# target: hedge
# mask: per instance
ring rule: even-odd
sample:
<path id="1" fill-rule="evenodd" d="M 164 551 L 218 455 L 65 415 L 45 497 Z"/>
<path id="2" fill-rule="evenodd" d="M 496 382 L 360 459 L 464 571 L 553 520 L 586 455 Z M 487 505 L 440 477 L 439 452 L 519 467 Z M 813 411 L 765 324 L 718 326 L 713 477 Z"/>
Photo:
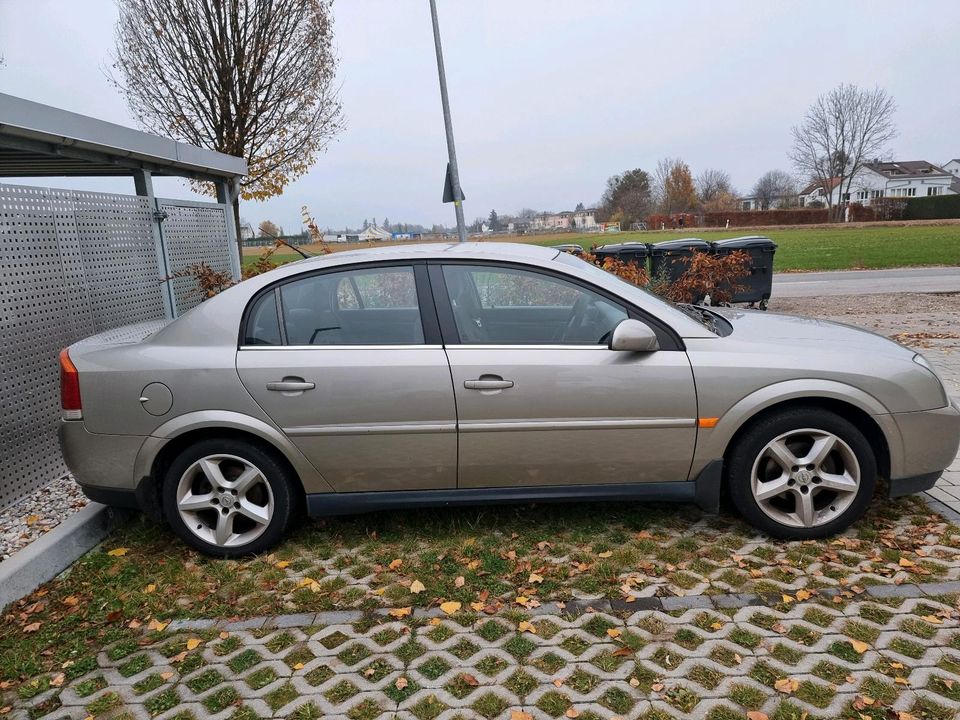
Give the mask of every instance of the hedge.
<path id="1" fill-rule="evenodd" d="M 908 201 L 904 215 L 904 219 L 943 219 L 960 218 L 960 195 L 943 195 L 930 197 L 912 198 Z"/>

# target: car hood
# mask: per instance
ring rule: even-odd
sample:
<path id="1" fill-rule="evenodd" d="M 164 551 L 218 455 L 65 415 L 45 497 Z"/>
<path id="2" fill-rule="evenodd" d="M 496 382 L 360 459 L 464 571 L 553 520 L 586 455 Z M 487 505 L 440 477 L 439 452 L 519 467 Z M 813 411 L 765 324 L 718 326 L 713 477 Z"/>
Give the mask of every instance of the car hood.
<path id="1" fill-rule="evenodd" d="M 732 337 L 738 340 L 797 347 L 807 346 L 813 349 L 831 349 L 875 353 L 911 359 L 915 352 L 881 335 L 856 327 L 836 322 L 791 315 L 751 310 L 742 310 L 730 308 L 709 308 L 729 321 L 733 327 Z"/>

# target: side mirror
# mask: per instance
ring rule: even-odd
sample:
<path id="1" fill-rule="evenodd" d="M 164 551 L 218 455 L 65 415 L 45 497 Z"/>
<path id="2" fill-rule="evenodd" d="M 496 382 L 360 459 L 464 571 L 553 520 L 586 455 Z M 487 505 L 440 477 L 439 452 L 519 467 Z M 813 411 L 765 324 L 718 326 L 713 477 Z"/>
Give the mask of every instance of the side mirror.
<path id="1" fill-rule="evenodd" d="M 613 331 L 609 344 L 610 351 L 651 352 L 659 350 L 659 344 L 656 334 L 649 326 L 642 322 L 634 319 L 625 319 L 618 324 Z"/>

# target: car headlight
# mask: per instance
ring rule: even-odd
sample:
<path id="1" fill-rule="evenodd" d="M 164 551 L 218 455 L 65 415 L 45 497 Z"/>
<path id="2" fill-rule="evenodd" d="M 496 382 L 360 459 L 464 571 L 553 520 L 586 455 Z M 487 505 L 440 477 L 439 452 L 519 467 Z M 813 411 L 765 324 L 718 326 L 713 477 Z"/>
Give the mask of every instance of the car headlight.
<path id="1" fill-rule="evenodd" d="M 943 401 L 944 405 L 949 404 L 949 401 L 944 383 L 942 379 L 937 372 L 925 357 L 921 353 L 916 353 L 913 357 L 913 361 L 922 367 L 930 373 L 939 385 L 943 396 Z"/>

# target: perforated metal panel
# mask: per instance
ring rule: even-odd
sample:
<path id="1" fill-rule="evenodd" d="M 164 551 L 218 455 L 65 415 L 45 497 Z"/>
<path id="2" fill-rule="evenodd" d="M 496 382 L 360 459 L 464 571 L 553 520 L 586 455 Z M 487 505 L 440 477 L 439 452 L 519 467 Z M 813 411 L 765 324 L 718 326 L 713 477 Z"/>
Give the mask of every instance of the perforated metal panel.
<path id="1" fill-rule="evenodd" d="M 228 236 L 227 214 L 228 208 L 224 205 L 157 199 L 158 209 L 168 215 L 162 222 L 162 231 L 168 266 L 171 274 L 177 273 L 190 266 L 202 262 L 219 272 L 231 273 L 231 247 L 225 240 Z M 180 277 L 172 280 L 177 316 L 198 304 L 202 299 L 194 279 L 189 277 Z"/>
<path id="2" fill-rule="evenodd" d="M 56 434 L 59 416 L 59 378 L 57 356 L 61 349 L 89 335 L 123 325 L 165 317 L 161 264 L 164 248 L 157 245 L 153 204 L 145 197 L 7 185 L 0 184 L 0 508 L 65 473 Z M 215 268 L 229 270 L 230 252 L 223 205 L 157 201 L 169 215 L 163 224 L 164 243 L 169 242 L 172 269 L 203 260 Z M 191 279 L 177 280 L 177 305 L 180 313 L 199 302 Z"/>

